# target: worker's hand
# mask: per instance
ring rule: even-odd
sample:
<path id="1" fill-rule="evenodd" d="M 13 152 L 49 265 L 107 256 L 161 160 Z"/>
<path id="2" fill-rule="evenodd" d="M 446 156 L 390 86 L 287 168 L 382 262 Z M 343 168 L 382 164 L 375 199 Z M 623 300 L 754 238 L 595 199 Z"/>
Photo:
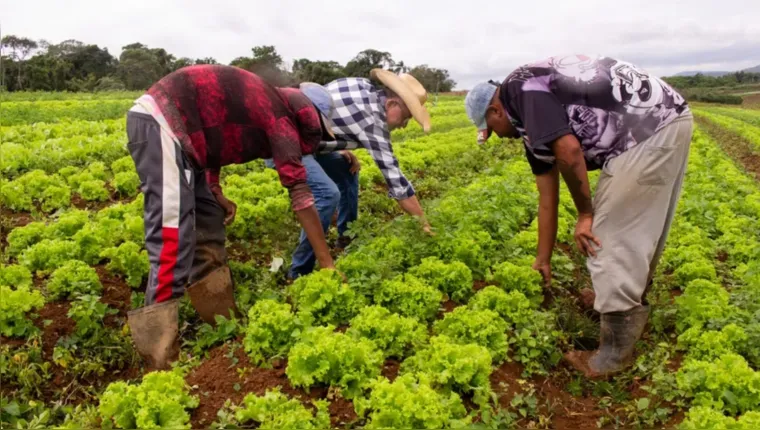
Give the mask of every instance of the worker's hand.
<path id="1" fill-rule="evenodd" d="M 236 214 L 237 206 L 234 202 L 228 199 L 222 194 L 221 190 L 216 190 L 212 189 L 213 194 L 219 204 L 225 211 L 225 217 L 224 224 L 227 225 L 231 224 L 234 220 Z"/>
<path id="2" fill-rule="evenodd" d="M 355 175 L 361 170 L 361 166 L 359 161 L 355 154 L 351 151 L 347 150 L 339 151 L 339 152 L 344 158 L 350 167 L 350 173 Z"/>
<path id="3" fill-rule="evenodd" d="M 427 221 L 425 221 L 422 228 L 423 232 L 430 236 L 435 236 L 436 234 L 432 229 L 430 225 Z"/>
<path id="4" fill-rule="evenodd" d="M 596 254 L 593 245 L 594 244 L 601 249 L 602 245 L 598 238 L 592 234 L 593 214 L 580 214 L 576 225 L 574 237 L 577 246 L 580 252 L 585 256 L 596 256 Z"/>
<path id="5" fill-rule="evenodd" d="M 532 268 L 540 273 L 543 279 L 544 287 L 548 288 L 551 287 L 552 275 L 551 269 L 551 265 L 549 261 L 544 261 L 536 259 L 532 267 Z"/>
<path id="6" fill-rule="evenodd" d="M 323 269 L 327 269 L 335 271 L 342 279 L 343 282 L 346 283 L 348 282 L 346 277 L 345 274 L 338 270 L 336 268 L 333 263 L 325 267 L 320 264 L 320 268 Z"/>

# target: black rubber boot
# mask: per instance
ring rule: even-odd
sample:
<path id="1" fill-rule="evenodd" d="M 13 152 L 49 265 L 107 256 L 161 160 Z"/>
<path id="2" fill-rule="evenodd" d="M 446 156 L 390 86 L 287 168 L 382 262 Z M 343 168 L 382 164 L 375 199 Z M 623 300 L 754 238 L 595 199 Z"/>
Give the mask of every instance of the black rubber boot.
<path id="1" fill-rule="evenodd" d="M 588 364 L 591 371 L 601 374 L 607 374 L 616 373 L 626 368 L 632 362 L 635 344 L 642 335 L 649 316 L 649 306 L 640 306 L 625 312 L 618 312 L 602 314 L 601 319 L 600 344 L 598 351 L 590 358 Z"/>
<path id="2" fill-rule="evenodd" d="M 632 363 L 635 344 L 641 336 L 648 320 L 649 312 L 649 306 L 644 305 L 625 312 L 617 312 L 601 314 L 600 346 L 597 351 L 574 351 L 566 354 L 565 359 L 577 370 L 583 373 L 587 378 L 596 379 L 613 375 L 623 370 Z"/>
<path id="3" fill-rule="evenodd" d="M 128 323 L 134 343 L 139 354 L 146 363 L 147 367 L 152 370 L 165 370 L 170 368 L 170 363 L 178 358 L 179 350 L 178 319 L 179 301 L 175 299 L 160 303 L 146 306 L 128 313 Z"/>
<path id="4" fill-rule="evenodd" d="M 202 320 L 212 325 L 215 325 L 215 315 L 221 315 L 229 319 L 232 315 L 238 316 L 239 314 L 234 300 L 233 283 L 230 270 L 227 266 L 223 266 L 214 270 L 205 277 L 192 284 L 186 290 L 192 304 L 199 314 Z"/>

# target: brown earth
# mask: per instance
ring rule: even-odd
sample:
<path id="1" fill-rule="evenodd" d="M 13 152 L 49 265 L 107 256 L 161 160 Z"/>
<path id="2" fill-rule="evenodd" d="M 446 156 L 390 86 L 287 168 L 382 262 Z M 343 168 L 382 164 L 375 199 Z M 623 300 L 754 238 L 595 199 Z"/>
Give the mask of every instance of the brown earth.
<path id="1" fill-rule="evenodd" d="M 598 406 L 599 398 L 592 396 L 576 397 L 564 390 L 567 377 L 559 373 L 554 374 L 549 377 L 538 377 L 528 380 L 521 376 L 523 368 L 519 363 L 507 362 L 495 369 L 490 376 L 492 387 L 497 394 L 500 406 L 507 409 L 511 407 L 510 403 L 516 394 L 523 392 L 528 383 L 532 384 L 536 391 L 536 396 L 539 400 L 539 413 L 546 416 L 551 416 L 551 427 L 558 429 L 597 429 L 597 421 L 604 413 Z M 521 427 L 527 427 L 531 424 L 528 419 L 522 419 L 517 423 Z"/>
<path id="2" fill-rule="evenodd" d="M 386 377 L 389 381 L 393 382 L 397 377 L 399 373 L 401 362 L 394 359 L 387 359 L 384 364 L 381 373 L 382 376 Z"/>
<path id="3" fill-rule="evenodd" d="M 735 133 L 714 123 L 706 118 L 698 114 L 694 116 L 698 125 L 706 130 L 708 133 L 732 159 L 743 167 L 752 176 L 760 182 L 760 154 L 752 143 Z"/>
<path id="4" fill-rule="evenodd" d="M 206 428 L 216 420 L 217 413 L 228 399 L 234 404 L 239 404 L 248 393 L 263 395 L 266 391 L 278 388 L 286 395 L 300 399 L 305 405 L 310 406 L 312 400 L 332 398 L 328 399 L 330 403 L 329 410 L 333 426 L 342 426 L 356 420 L 353 403 L 337 395 L 333 396 L 326 387 L 313 387 L 308 391 L 292 387 L 285 373 L 287 365 L 285 359 L 273 364 L 277 367 L 269 369 L 255 367 L 240 347 L 231 352 L 228 344 L 211 351 L 208 359 L 190 373 L 186 379 L 194 394 L 199 395 L 201 405 L 192 412 L 191 423 L 193 428 Z"/>

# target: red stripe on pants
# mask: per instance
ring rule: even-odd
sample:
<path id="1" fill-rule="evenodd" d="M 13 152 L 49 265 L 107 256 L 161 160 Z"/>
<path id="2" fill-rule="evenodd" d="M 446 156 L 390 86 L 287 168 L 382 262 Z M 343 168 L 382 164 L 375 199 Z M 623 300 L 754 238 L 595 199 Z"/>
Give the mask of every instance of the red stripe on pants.
<path id="1" fill-rule="evenodd" d="M 177 260 L 178 246 L 178 228 L 162 227 L 162 239 L 163 243 L 159 259 L 158 279 L 158 284 L 156 294 L 156 304 L 168 300 L 172 297 L 172 288 L 174 280 L 174 272 Z"/>

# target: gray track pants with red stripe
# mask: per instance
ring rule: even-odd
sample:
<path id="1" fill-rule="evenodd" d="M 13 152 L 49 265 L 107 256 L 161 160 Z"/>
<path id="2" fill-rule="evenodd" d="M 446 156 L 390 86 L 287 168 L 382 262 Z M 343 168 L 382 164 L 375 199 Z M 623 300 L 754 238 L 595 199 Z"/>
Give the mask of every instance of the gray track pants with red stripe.
<path id="1" fill-rule="evenodd" d="M 127 116 L 128 149 L 135 163 L 144 197 L 144 216 L 146 247 L 151 265 L 145 300 L 146 305 L 161 302 L 183 295 L 186 285 L 201 279 L 213 270 L 226 264 L 224 211 L 212 194 L 203 171 L 194 168 L 179 145 L 165 133 L 150 115 L 130 111 Z"/>

